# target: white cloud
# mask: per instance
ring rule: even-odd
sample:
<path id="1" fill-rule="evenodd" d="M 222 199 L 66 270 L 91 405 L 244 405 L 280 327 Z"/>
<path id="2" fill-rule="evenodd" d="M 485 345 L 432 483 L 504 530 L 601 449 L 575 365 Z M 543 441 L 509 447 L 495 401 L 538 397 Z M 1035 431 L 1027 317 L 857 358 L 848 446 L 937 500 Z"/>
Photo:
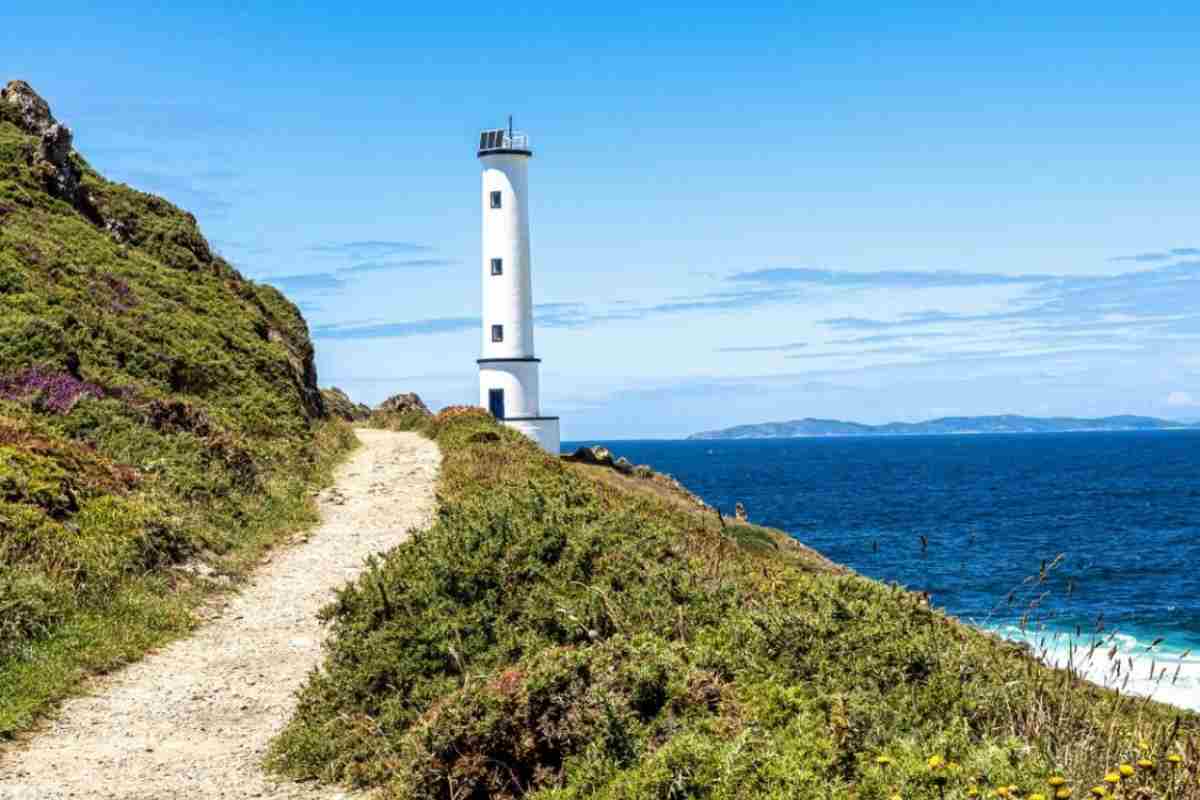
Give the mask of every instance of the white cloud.
<path id="1" fill-rule="evenodd" d="M 1172 391 L 1166 399 L 1166 405 L 1174 407 L 1193 407 L 1200 406 L 1200 404 L 1190 393 L 1182 391 Z"/>

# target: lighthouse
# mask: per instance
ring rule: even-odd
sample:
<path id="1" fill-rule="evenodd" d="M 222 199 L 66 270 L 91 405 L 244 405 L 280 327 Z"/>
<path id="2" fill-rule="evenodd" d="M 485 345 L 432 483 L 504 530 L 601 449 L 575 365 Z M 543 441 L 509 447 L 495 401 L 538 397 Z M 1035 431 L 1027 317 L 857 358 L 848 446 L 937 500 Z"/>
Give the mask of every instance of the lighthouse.
<path id="1" fill-rule="evenodd" d="M 559 417 L 542 416 L 539 399 L 539 359 L 535 356 L 534 343 L 528 199 L 528 165 L 532 155 L 527 134 L 512 131 L 511 117 L 508 128 L 482 131 L 477 154 L 482 170 L 482 346 L 479 360 L 480 405 L 490 411 L 497 420 L 531 438 L 550 454 L 560 453 Z"/>

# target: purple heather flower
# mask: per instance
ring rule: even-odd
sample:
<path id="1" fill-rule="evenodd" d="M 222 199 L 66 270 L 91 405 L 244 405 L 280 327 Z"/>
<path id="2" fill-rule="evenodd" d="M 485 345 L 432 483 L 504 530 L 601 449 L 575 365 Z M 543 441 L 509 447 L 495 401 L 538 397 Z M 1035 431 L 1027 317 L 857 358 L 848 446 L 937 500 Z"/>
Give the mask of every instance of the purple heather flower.
<path id="1" fill-rule="evenodd" d="M 0 377 L 0 399 L 16 401 L 25 400 L 33 396 L 40 398 L 42 405 L 48 410 L 58 413 L 68 413 L 81 396 L 88 395 L 97 398 L 104 398 L 105 392 L 100 386 L 84 381 L 79 380 L 67 373 L 50 373 L 37 366 L 9 376 Z"/>

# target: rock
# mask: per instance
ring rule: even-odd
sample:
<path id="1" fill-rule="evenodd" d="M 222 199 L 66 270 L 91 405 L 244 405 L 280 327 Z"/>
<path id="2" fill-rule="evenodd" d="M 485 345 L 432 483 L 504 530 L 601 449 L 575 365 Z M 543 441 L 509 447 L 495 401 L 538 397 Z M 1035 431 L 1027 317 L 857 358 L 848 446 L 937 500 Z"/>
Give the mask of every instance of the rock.
<path id="1" fill-rule="evenodd" d="M 350 422 L 357 422 L 366 420 L 371 415 L 371 410 L 367 405 L 353 402 L 349 396 L 342 390 L 336 387 L 322 389 L 321 394 L 327 413 L 331 416 Z"/>
<path id="2" fill-rule="evenodd" d="M 607 448 L 600 446 L 588 447 L 584 446 L 579 448 L 572 454 L 566 457 L 566 460 L 580 463 L 612 467 L 615 463 L 612 454 Z"/>
<path id="3" fill-rule="evenodd" d="M 9 106 L 15 113 L 16 120 L 25 132 L 40 138 L 40 147 L 33 166 L 53 194 L 77 207 L 86 204 L 80 193 L 81 170 L 73 158 L 73 135 L 68 127 L 57 122 L 51 112 L 48 104 L 25 81 L 13 80 L 0 90 L 0 101 Z"/>
<path id="4" fill-rule="evenodd" d="M 414 393 L 393 395 L 376 407 L 375 411 L 385 413 L 401 413 L 414 411 L 427 416 L 431 415 L 430 411 L 418 395 Z"/>
<path id="5" fill-rule="evenodd" d="M 492 443 L 499 442 L 501 437 L 496 433 L 492 431 L 483 431 L 471 435 L 467 441 L 470 443 Z"/>
<path id="6" fill-rule="evenodd" d="M 20 80 L 12 80 L 0 92 L 0 100 L 15 107 L 23 129 L 36 135 L 40 135 L 56 123 L 47 102 L 37 94 L 27 82 Z"/>
<path id="7" fill-rule="evenodd" d="M 286 351 L 288 363 L 292 374 L 293 382 L 309 417 L 314 419 L 323 418 L 328 414 L 321 391 L 318 386 L 315 362 L 315 352 L 311 342 L 306 338 L 300 339 L 273 328 L 269 328 L 267 334 L 268 341 L 282 345 Z"/>
<path id="8" fill-rule="evenodd" d="M 741 522 L 748 522 L 748 517 L 746 509 L 743 503 L 739 501 L 735 506 L 735 518 Z"/>
<path id="9" fill-rule="evenodd" d="M 616 459 L 612 464 L 613 469 L 625 475 L 632 475 L 635 470 L 635 466 L 626 458 L 622 456 Z"/>

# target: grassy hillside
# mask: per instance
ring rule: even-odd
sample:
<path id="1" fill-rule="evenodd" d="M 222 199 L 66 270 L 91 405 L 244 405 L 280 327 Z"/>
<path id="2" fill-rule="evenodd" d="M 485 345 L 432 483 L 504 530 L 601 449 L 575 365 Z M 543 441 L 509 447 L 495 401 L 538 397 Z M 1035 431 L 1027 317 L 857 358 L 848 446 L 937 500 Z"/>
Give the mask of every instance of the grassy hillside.
<path id="1" fill-rule="evenodd" d="M 271 541 L 313 517 L 306 494 L 337 452 L 349 446 L 349 432 L 325 423 L 306 325 L 296 308 L 274 289 L 248 281 L 210 249 L 191 215 L 156 197 L 103 179 L 71 147 L 71 136 L 29 86 L 11 82 L 0 95 L 0 738 L 21 728 L 88 673 L 110 669 L 190 627 L 198 599 L 241 573 Z"/>
<path id="2" fill-rule="evenodd" d="M 1154 703 L 1126 698 L 1041 666 L 1025 650 L 974 631 L 928 607 L 919 596 L 851 574 L 770 530 L 724 521 L 653 482 L 549 458 L 526 440 L 477 412 L 420 423 L 445 453 L 437 523 L 382 559 L 325 611 L 334 632 L 324 668 L 304 689 L 296 716 L 274 745 L 273 764 L 293 776 L 382 787 L 384 797 L 459 800 L 467 798 L 852 798 L 1085 797 L 1095 785 L 1107 796 L 1197 798 L 1196 718 Z"/>

